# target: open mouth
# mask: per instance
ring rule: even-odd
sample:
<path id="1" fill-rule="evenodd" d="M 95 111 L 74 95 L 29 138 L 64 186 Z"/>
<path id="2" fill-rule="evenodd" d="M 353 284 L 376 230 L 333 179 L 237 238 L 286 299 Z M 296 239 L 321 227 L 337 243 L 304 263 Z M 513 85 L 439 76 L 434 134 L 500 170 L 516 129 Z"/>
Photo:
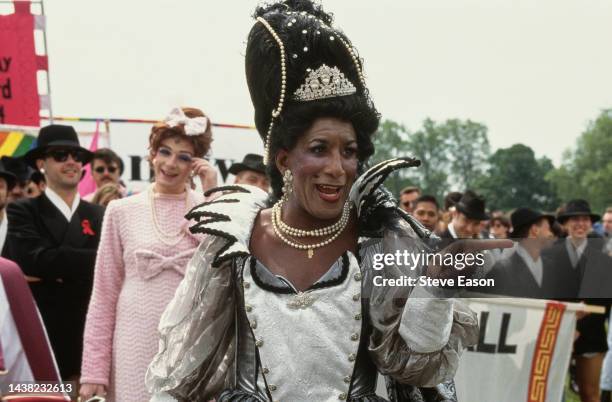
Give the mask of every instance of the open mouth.
<path id="1" fill-rule="evenodd" d="M 67 170 L 63 172 L 65 175 L 72 176 L 79 174 L 80 174 L 80 172 L 75 170 Z"/>
<path id="2" fill-rule="evenodd" d="M 176 173 L 172 174 L 168 173 L 162 169 L 160 169 L 160 171 L 164 177 L 168 178 L 169 179 L 173 179 L 177 177 L 178 175 L 178 173 Z"/>
<path id="3" fill-rule="evenodd" d="M 327 202 L 335 202 L 339 200 L 341 191 L 343 186 L 316 184 L 316 188 L 321 199 Z"/>

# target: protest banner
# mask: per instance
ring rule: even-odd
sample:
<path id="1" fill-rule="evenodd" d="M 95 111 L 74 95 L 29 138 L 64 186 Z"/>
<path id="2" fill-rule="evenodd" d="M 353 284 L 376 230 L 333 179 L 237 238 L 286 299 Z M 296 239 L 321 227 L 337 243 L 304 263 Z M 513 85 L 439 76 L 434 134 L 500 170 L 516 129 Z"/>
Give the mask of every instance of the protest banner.
<path id="1" fill-rule="evenodd" d="M 456 383 L 459 400 L 468 401 L 524 402 L 559 402 L 562 396 L 565 379 L 571 355 L 576 321 L 575 311 L 583 308 L 583 305 L 561 303 L 537 300 L 496 298 L 494 299 L 469 299 L 469 306 L 478 314 L 480 322 L 480 335 L 478 344 L 463 354 L 456 378 Z"/>
<path id="2" fill-rule="evenodd" d="M 37 55 L 35 43 L 35 29 L 44 29 L 44 16 L 31 14 L 29 1 L 14 2 L 14 13 L 6 15 L 0 15 L 0 72 L 0 124 L 5 124 L 29 126 L 38 126 L 40 122 L 39 113 L 42 105 L 44 109 L 49 109 L 48 96 L 39 94 L 37 71 L 48 71 L 48 60 L 46 55 Z"/>

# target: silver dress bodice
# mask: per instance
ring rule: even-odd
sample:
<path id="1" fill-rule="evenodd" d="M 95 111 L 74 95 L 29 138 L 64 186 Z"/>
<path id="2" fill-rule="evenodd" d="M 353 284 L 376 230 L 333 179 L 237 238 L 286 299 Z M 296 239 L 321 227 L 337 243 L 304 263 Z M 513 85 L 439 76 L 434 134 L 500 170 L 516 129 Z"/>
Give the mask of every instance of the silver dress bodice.
<path id="1" fill-rule="evenodd" d="M 236 259 L 235 266 L 237 289 L 237 318 L 236 335 L 237 343 L 235 365 L 236 390 L 264 400 L 355 400 L 365 397 L 373 400 L 376 387 L 377 371 L 367 351 L 367 341 L 370 330 L 365 310 L 366 306 L 361 297 L 361 272 L 356 258 L 346 251 L 310 289 L 303 293 L 297 292 L 288 280 L 273 274 L 259 261 L 252 257 Z M 289 360 L 280 348 L 292 349 Z M 321 359 L 325 359 L 326 365 L 321 365 Z M 286 336 L 293 332 L 294 337 Z"/>

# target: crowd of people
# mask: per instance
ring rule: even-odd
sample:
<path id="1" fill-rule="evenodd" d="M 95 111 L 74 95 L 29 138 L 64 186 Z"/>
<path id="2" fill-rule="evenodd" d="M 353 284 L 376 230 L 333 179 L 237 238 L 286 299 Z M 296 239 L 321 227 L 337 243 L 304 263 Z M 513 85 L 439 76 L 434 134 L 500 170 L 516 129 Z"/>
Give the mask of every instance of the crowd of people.
<path id="1" fill-rule="evenodd" d="M 368 169 L 367 160 L 375 152 L 371 136 L 376 132 L 380 118 L 367 89 L 360 59 L 346 34 L 332 26 L 332 17 L 308 0 L 290 0 L 258 7 L 245 52 L 247 82 L 255 110 L 255 122 L 265 148 L 264 155 L 249 154 L 229 168 L 234 184 L 218 187 L 217 171 L 204 157 L 211 148 L 213 134 L 209 117 L 199 108 L 175 108 L 151 129 L 147 152 L 154 178 L 146 190 L 133 194 L 120 179 L 125 165 L 112 149 L 86 150 L 73 127 L 53 124 L 40 129 L 36 145 L 23 158 L 3 158 L 0 168 L 0 300 L 7 300 L 8 309 L 0 309 L 7 330 L 0 331 L 0 369 L 9 368 L 0 382 L 59 379 L 76 382 L 81 400 L 104 396 L 108 401 L 185 400 L 189 401 L 288 400 L 383 401 L 375 392 L 379 373 L 385 376 L 389 398 L 394 401 L 457 401 L 453 378 L 463 350 L 479 341 L 478 317 L 462 301 L 447 299 L 448 289 L 424 288 L 396 290 L 372 287 L 374 255 L 404 247 L 415 251 L 435 234 L 444 239 L 486 239 L 478 244 L 488 259 L 474 274 L 497 279 L 496 292 L 506 295 L 604 303 L 611 284 L 607 271 L 612 249 L 612 209 L 605 212 L 599 234 L 593 225 L 601 219 L 584 200 L 570 200 L 553 216 L 524 206 L 513 211 L 487 211 L 484 199 L 472 191 L 448 193 L 442 204 L 416 187 L 405 188 L 395 199 L 380 187 L 388 173 L 415 164 L 409 157 L 388 161 Z M 607 347 L 604 316 L 588 315 L 579 319 L 575 344 L 576 382 L 583 402 L 601 402 L 599 391 L 600 373 Z M 97 191 L 81 198 L 77 189 L 88 163 Z M 457 275 L 450 267 L 424 266 L 431 276 Z M 611 390 L 612 362 L 604 372 L 603 390 Z M 405 241 L 387 235 L 397 230 Z M 30 291 L 35 303 L 25 303 Z"/>
<path id="2" fill-rule="evenodd" d="M 411 186 L 402 190 L 399 195 L 400 206 L 408 213 L 412 214 L 424 227 L 442 238 L 467 239 L 484 238 L 513 239 L 516 245 L 510 249 L 488 251 L 491 261 L 483 275 L 495 279 L 495 286 L 482 292 L 515 297 L 564 300 L 605 306 L 609 313 L 612 291 L 612 207 L 605 210 L 603 216 L 593 213 L 588 202 L 582 199 L 571 200 L 560 206 L 555 213 L 544 213 L 525 206 L 519 207 L 512 211 L 486 211 L 484 199 L 471 191 L 447 193 L 442 209 L 434 196 L 420 193 L 419 188 Z M 574 345 L 575 372 L 572 383 L 583 401 L 609 401 L 612 388 L 612 360 L 604 360 L 609 346 L 606 340 L 606 315 L 590 314 L 578 318 L 576 341 Z M 612 347 L 612 335 L 608 340 Z"/>

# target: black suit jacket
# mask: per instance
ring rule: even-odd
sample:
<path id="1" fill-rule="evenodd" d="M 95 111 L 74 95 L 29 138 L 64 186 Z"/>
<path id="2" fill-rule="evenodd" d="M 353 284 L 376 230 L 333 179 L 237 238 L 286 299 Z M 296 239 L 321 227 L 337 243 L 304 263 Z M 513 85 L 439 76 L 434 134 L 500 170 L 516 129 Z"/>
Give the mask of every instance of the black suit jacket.
<path id="1" fill-rule="evenodd" d="M 542 287 L 538 284 L 524 260 L 517 252 L 513 252 L 511 255 L 496 262 L 487 277 L 495 280 L 495 287 L 488 289 L 488 291 L 499 295 L 530 298 L 546 298 L 550 297 L 551 292 L 550 288 L 551 284 L 551 279 L 549 273 L 546 269 L 549 265 L 547 257 L 542 256 L 543 273 L 542 280 Z"/>
<path id="2" fill-rule="evenodd" d="M 85 318 L 92 287 L 95 262 L 104 211 L 102 207 L 81 200 L 77 209 L 69 222 L 45 194 L 36 198 L 19 200 L 8 205 L 7 210 L 9 225 L 6 243 L 6 257 L 16 262 L 27 276 L 41 278 L 40 282 L 32 282 L 30 286 L 42 316 L 63 378 L 79 375 Z"/>
<path id="3" fill-rule="evenodd" d="M 601 252 L 600 242 L 596 239 L 588 238 L 589 242 L 577 263 L 576 267 L 573 267 L 566 247 L 565 239 L 560 239 L 548 252 L 551 258 L 550 270 L 553 274 L 556 298 L 572 301 L 583 301 L 589 304 L 595 304 L 609 307 L 612 296 L 612 259 L 608 256 Z M 590 314 L 577 321 L 577 329 L 580 335 L 574 344 L 574 352 L 578 354 L 589 353 L 601 353 L 607 350 L 605 327 L 606 314 Z"/>

